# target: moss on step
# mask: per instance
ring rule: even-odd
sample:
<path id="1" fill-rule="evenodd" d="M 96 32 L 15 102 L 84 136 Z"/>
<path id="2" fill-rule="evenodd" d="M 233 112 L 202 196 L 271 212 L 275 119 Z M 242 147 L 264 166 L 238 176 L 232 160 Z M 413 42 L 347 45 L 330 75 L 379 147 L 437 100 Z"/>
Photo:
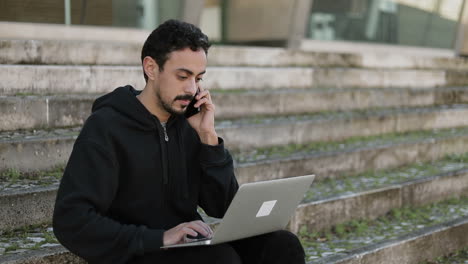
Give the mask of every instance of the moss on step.
<path id="1" fill-rule="evenodd" d="M 49 170 L 45 171 L 27 172 L 21 172 L 14 169 L 10 169 L 0 174 L 0 192 L 4 191 L 19 190 L 29 189 L 35 187 L 58 186 L 60 180 L 63 174 L 64 169 L 66 165 L 61 165 Z"/>
<path id="2" fill-rule="evenodd" d="M 445 256 L 442 256 L 432 260 L 428 260 L 420 263 L 421 264 L 463 264 L 468 263 L 468 247 L 465 248 L 456 252 L 451 253 Z"/>
<path id="3" fill-rule="evenodd" d="M 468 104 L 458 104 L 456 105 L 447 105 L 411 107 L 376 107 L 361 109 L 357 109 L 345 111 L 339 110 L 333 110 L 312 112 L 291 114 L 271 114 L 250 116 L 241 118 L 226 119 L 217 121 L 217 127 L 227 127 L 243 125 L 266 124 L 264 125 L 273 124 L 309 121 L 330 120 L 348 119 L 346 120 L 359 119 L 364 119 L 373 117 L 377 117 L 382 119 L 402 114 L 410 115 L 426 113 L 437 113 L 441 111 L 463 109 L 461 110 L 467 109 Z"/>
<path id="4" fill-rule="evenodd" d="M 459 199 L 452 199 L 438 203 L 416 208 L 406 208 L 394 209 L 386 215 L 375 220 L 353 220 L 336 226 L 331 229 L 320 232 L 315 232 L 312 230 L 307 230 L 305 226 L 300 229 L 299 237 L 306 251 L 308 260 L 312 260 L 331 255 L 341 255 L 353 249 L 359 248 L 363 246 L 379 242 L 413 232 L 421 229 L 427 227 L 459 218 L 468 216 L 468 197 L 464 197 Z"/>
<path id="5" fill-rule="evenodd" d="M 18 229 L 11 231 L 4 232 L 0 237 L 0 252 L 3 251 L 3 254 L 12 254 L 24 252 L 26 250 L 31 250 L 43 248 L 48 247 L 58 246 L 59 244 L 53 233 L 52 229 L 47 223 L 43 224 L 28 226 Z"/>
<path id="6" fill-rule="evenodd" d="M 255 162 L 265 160 L 308 155 L 321 152 L 325 152 L 344 151 L 356 148 L 375 147 L 390 144 L 394 144 L 410 142 L 427 139 L 439 139 L 452 136 L 463 136 L 468 134 L 468 127 L 463 127 L 461 128 L 457 128 L 423 131 L 419 131 L 400 133 L 391 133 L 382 135 L 353 137 L 342 141 L 326 142 L 314 142 L 307 144 L 293 144 L 264 148 L 258 148 L 253 150 L 235 151 L 233 153 L 235 160 L 240 163 Z"/>
<path id="7" fill-rule="evenodd" d="M 461 155 L 448 155 L 441 159 L 436 161 L 417 163 L 395 169 L 390 169 L 377 171 L 373 170 L 353 176 L 350 176 L 337 179 L 326 179 L 322 181 L 318 181 L 313 184 L 311 190 L 308 191 L 303 201 L 308 202 L 335 196 L 355 193 L 367 190 L 375 189 L 395 184 L 400 184 L 409 181 L 429 177 L 436 176 L 443 173 L 451 172 L 468 169 L 468 152 Z"/>
<path id="8" fill-rule="evenodd" d="M 27 179 L 32 180 L 36 180 L 40 179 L 44 177 L 53 177 L 58 179 L 62 176 L 65 166 L 65 164 L 61 164 L 49 170 L 39 171 L 28 171 L 30 172 L 18 171 L 20 170 L 14 168 L 10 168 L 1 173 L 0 174 L 0 185 L 2 181 L 8 181 L 13 183 L 18 181 L 21 180 Z"/>

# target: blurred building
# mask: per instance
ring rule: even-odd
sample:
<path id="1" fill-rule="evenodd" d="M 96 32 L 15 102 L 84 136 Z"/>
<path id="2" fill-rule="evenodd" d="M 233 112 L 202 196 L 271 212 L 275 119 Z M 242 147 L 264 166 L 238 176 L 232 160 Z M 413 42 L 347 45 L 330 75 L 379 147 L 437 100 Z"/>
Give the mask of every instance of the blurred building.
<path id="1" fill-rule="evenodd" d="M 103 27 L 123 27 L 150 30 L 168 18 L 178 18 L 199 25 L 215 43 L 278 46 L 286 46 L 292 48 L 311 49 L 349 47 L 348 42 L 432 48 L 452 50 L 459 54 L 468 55 L 468 7 L 465 0 L 285 0 L 122 0 L 48 0 L 34 1 L 0 0 L 0 22 L 17 22 L 80 25 Z M 4 25 L 0 33 L 7 30 Z"/>

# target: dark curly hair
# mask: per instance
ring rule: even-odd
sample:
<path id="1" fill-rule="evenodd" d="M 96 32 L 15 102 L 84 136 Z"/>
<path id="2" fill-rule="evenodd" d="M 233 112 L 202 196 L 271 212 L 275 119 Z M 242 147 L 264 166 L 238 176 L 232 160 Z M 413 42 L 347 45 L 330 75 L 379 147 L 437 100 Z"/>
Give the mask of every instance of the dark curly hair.
<path id="1" fill-rule="evenodd" d="M 141 58 L 142 62 L 145 57 L 149 56 L 155 60 L 159 67 L 159 71 L 163 71 L 164 65 L 168 58 L 169 53 L 189 47 L 191 50 L 196 51 L 202 48 L 207 55 L 210 44 L 208 38 L 199 28 L 189 23 L 172 19 L 171 19 L 158 26 L 149 36 L 145 42 L 142 49 Z M 147 82 L 148 78 L 145 72 L 144 77 Z"/>

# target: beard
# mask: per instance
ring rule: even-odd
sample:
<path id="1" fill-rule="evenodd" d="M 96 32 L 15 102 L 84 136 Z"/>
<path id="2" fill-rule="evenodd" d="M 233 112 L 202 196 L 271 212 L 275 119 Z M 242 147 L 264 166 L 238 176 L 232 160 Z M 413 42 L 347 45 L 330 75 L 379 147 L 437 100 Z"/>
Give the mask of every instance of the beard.
<path id="1" fill-rule="evenodd" d="M 165 111 L 171 115 L 178 116 L 180 116 L 184 114 L 187 108 L 188 107 L 184 107 L 184 108 L 179 110 L 174 108 L 172 105 L 172 104 L 178 100 L 191 100 L 195 97 L 194 96 L 186 95 L 181 95 L 177 96 L 173 99 L 171 103 L 167 102 L 168 101 L 163 100 L 159 91 L 157 91 L 156 94 L 157 97 L 160 105 Z"/>

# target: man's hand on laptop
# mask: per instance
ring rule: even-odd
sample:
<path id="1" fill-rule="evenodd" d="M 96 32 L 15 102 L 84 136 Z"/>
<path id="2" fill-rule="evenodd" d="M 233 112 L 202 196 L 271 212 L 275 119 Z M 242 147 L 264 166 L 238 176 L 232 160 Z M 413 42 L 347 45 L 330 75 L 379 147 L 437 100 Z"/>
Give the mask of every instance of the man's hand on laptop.
<path id="1" fill-rule="evenodd" d="M 195 221 L 180 224 L 177 226 L 164 232 L 163 239 L 163 245 L 165 246 L 183 243 L 186 235 L 190 235 L 195 237 L 199 234 L 203 235 L 203 236 L 208 238 L 212 236 L 213 232 L 209 226 L 205 223 L 199 220 Z"/>

